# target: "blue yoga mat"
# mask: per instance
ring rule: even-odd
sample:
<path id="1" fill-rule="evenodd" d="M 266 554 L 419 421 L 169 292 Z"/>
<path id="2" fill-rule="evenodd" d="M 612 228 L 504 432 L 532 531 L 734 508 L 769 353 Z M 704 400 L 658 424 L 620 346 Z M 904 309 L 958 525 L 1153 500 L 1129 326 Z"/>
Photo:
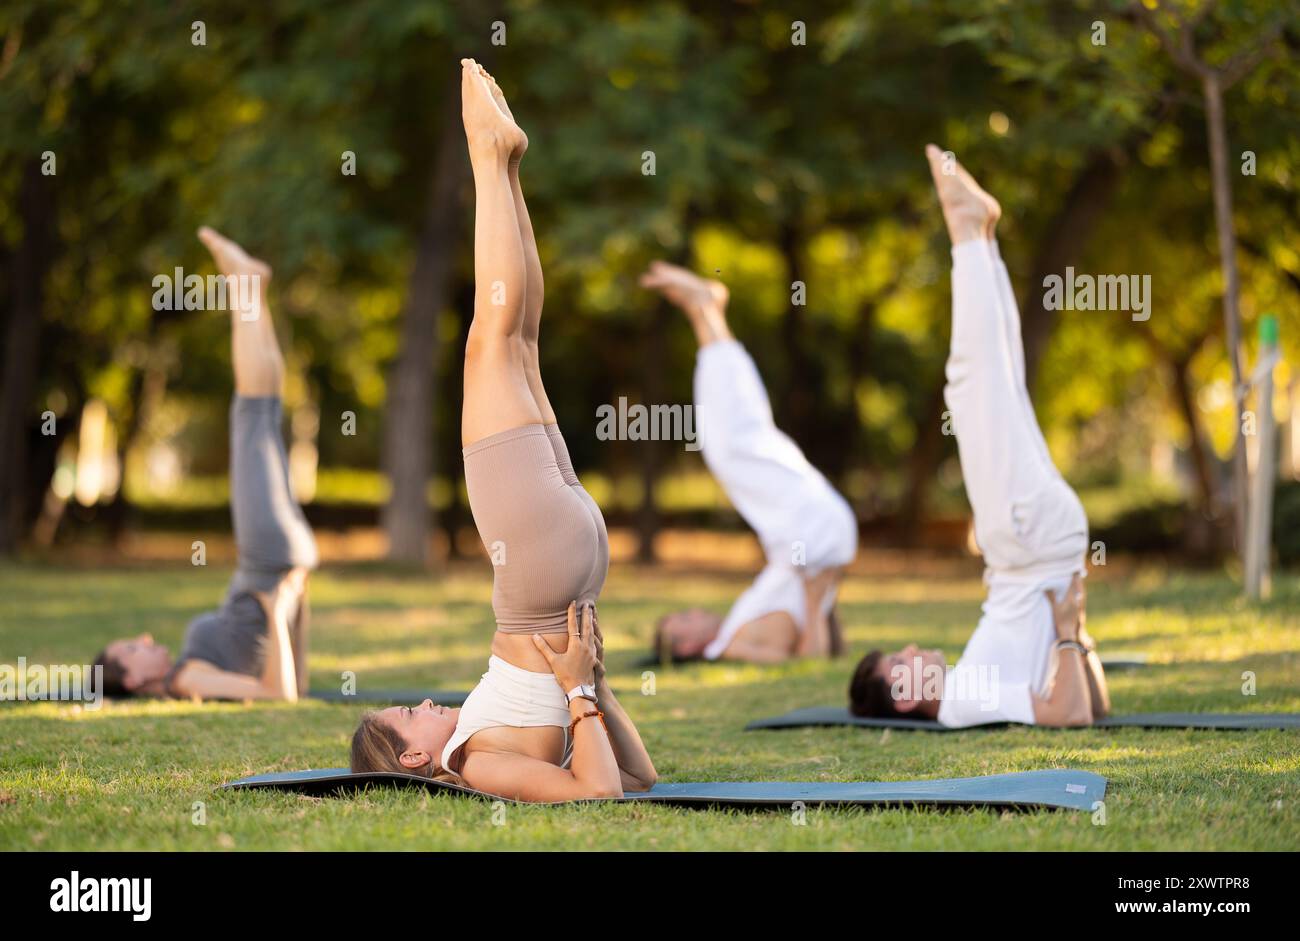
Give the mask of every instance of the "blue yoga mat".
<path id="1" fill-rule="evenodd" d="M 1300 729 L 1300 714 L 1230 713 L 1147 713 L 1111 716 L 1094 723 L 1090 728 L 1116 728 L 1120 727 L 1225 730 Z M 746 725 L 746 730 L 847 726 L 945 732 L 971 730 L 950 728 L 932 720 L 893 718 L 855 717 L 844 707 L 811 707 L 796 710 L 783 715 L 755 720 Z M 977 729 L 1005 727 L 1011 724 L 1003 722 L 971 727 Z"/>
<path id="2" fill-rule="evenodd" d="M 1106 779 L 1095 773 L 1065 769 L 1053 769 L 964 778 L 893 782 L 716 782 L 658 783 L 650 791 L 601 800 L 620 802 L 643 802 L 695 807 L 788 808 L 796 802 L 812 805 L 845 806 L 945 806 L 1092 810 L 1105 796 Z M 390 773 L 351 773 L 346 767 L 257 775 L 221 785 L 224 790 L 271 789 L 321 795 L 343 795 L 368 786 L 422 787 L 431 792 L 446 792 L 496 801 L 503 798 L 479 791 L 414 775 Z"/>

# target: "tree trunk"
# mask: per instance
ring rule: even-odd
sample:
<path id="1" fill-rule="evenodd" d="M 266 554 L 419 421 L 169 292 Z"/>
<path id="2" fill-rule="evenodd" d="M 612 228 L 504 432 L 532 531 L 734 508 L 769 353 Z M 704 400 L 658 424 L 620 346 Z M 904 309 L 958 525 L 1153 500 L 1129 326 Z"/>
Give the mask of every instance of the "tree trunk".
<path id="1" fill-rule="evenodd" d="M 810 423 L 814 407 L 811 397 L 813 389 L 817 387 L 813 375 L 813 367 L 806 352 L 806 331 L 807 290 L 801 255 L 803 244 L 801 230 L 793 223 L 785 220 L 779 230 L 779 249 L 786 264 L 789 283 L 802 282 L 805 286 L 804 305 L 789 304 L 781 324 L 781 334 L 788 365 L 784 394 L 780 398 L 778 425 L 788 434 L 800 441 L 805 451 L 816 454 L 816 435 Z"/>
<path id="2" fill-rule="evenodd" d="M 664 449 L 673 446 L 669 441 L 641 440 L 639 444 L 642 497 L 637 516 L 638 547 L 637 561 L 644 564 L 653 564 L 657 559 L 654 540 L 663 525 L 656 497 L 657 484 L 662 474 Z M 646 345 L 641 359 L 643 404 L 650 409 L 655 404 L 666 404 L 662 364 L 667 360 L 662 327 L 655 326 L 644 339 Z M 651 322 L 657 325 L 667 323 L 672 314 L 667 301 L 657 302 L 659 309 Z"/>
<path id="3" fill-rule="evenodd" d="M 1237 269 L 1231 181 L 1228 166 L 1228 150 L 1222 92 L 1219 74 L 1211 70 L 1203 73 L 1202 80 L 1206 112 L 1216 226 L 1224 288 L 1223 293 L 1223 310 L 1226 348 L 1231 368 L 1235 409 L 1234 422 L 1236 426 L 1232 459 L 1233 472 L 1232 503 L 1233 529 L 1238 549 L 1244 548 L 1247 490 L 1246 448 L 1242 423 L 1245 406 L 1240 345 L 1240 317 L 1238 307 L 1239 286 Z"/>
<path id="4" fill-rule="evenodd" d="M 53 213 L 52 184 L 41 175 L 39 160 L 31 160 L 23 167 L 17 205 L 23 226 L 23 239 L 10 257 L 9 283 L 11 299 L 4 335 L 3 374 L 0 378 L 0 506 L 0 556 L 14 554 L 25 536 L 31 488 L 45 484 L 34 479 L 28 458 L 28 428 L 40 420 L 33 407 L 45 281 L 51 257 Z"/>
<path id="5" fill-rule="evenodd" d="M 448 503 L 440 521 L 448 544 L 448 558 L 454 560 L 463 557 L 456 539 L 462 528 L 472 521 L 461 497 L 461 482 L 463 478 L 463 464 L 459 423 L 453 422 L 441 430 L 442 445 L 440 451 L 449 490 Z M 469 325 L 472 319 L 474 288 L 472 279 L 457 278 L 452 296 L 457 326 L 456 349 L 463 350 L 467 342 Z M 443 378 L 443 393 L 446 401 L 453 404 L 460 401 L 463 387 L 464 359 L 460 356 L 452 356 Z"/>
<path id="6" fill-rule="evenodd" d="M 1020 292 L 1021 326 L 1025 357 L 1027 387 L 1032 391 L 1038 367 L 1056 321 L 1057 312 L 1046 310 L 1043 304 L 1043 281 L 1050 274 L 1063 275 L 1066 266 L 1074 263 L 1087 242 L 1092 230 L 1114 195 L 1121 177 L 1119 160 L 1113 151 L 1095 152 L 1072 185 L 1061 208 L 1049 225 L 1046 237 L 1033 261 L 1031 278 Z"/>
<path id="7" fill-rule="evenodd" d="M 904 547 L 913 547 L 921 543 L 919 538 L 927 508 L 929 492 L 943 452 L 943 421 L 945 376 L 942 372 L 927 395 L 913 448 L 908 460 L 908 486 L 898 518 L 898 539 Z"/>
<path id="8" fill-rule="evenodd" d="M 1217 487 L 1213 470 L 1205 448 L 1197 408 L 1191 386 L 1189 356 L 1170 363 L 1174 386 L 1174 396 L 1180 412 L 1188 428 L 1189 441 L 1188 445 L 1194 468 L 1197 488 L 1197 506 L 1207 517 L 1216 518 L 1220 511 Z"/>
<path id="9" fill-rule="evenodd" d="M 448 299 L 448 281 L 461 226 L 461 198 L 466 160 L 460 128 L 459 84 L 451 84 L 454 93 L 444 98 L 439 139 L 422 234 L 419 241 L 402 323 L 400 351 L 390 370 L 383 449 L 383 466 L 391 485 L 391 494 L 381 515 L 390 560 L 425 565 L 433 516 L 426 491 L 433 471 L 432 449 L 433 431 L 432 408 L 436 379 L 437 321 Z"/>

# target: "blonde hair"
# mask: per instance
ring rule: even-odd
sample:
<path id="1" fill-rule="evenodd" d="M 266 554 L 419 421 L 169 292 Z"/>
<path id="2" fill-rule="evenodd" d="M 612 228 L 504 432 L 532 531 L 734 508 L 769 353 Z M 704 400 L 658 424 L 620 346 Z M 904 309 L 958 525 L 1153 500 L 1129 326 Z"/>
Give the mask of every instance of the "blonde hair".
<path id="1" fill-rule="evenodd" d="M 407 748 L 407 744 L 397 730 L 383 720 L 380 712 L 373 711 L 363 714 L 352 739 L 350 753 L 350 769 L 353 773 L 372 772 L 387 772 L 422 776 L 434 781 L 468 786 L 462 777 L 457 773 L 437 767 L 432 757 L 426 765 L 416 768 L 407 767 L 401 763 L 400 756 Z"/>

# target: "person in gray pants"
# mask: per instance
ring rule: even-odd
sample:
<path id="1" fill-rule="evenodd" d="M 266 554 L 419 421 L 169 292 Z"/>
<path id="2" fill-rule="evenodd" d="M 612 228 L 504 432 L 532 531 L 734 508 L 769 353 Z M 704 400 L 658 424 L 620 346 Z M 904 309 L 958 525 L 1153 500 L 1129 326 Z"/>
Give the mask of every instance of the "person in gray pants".
<path id="1" fill-rule="evenodd" d="M 103 694 L 111 696 L 156 696 L 201 699 L 263 699 L 296 700 L 307 690 L 308 574 L 318 563 L 314 536 L 290 488 L 287 456 L 281 431 L 282 411 L 280 392 L 285 368 L 265 297 L 272 269 L 220 234 L 204 226 L 198 233 L 225 279 L 231 317 L 235 395 L 230 408 L 230 480 L 232 519 L 238 556 L 237 568 L 221 608 L 196 617 L 188 626 L 177 658 L 148 634 L 113 641 L 100 652 L 94 665 L 103 667 Z"/>

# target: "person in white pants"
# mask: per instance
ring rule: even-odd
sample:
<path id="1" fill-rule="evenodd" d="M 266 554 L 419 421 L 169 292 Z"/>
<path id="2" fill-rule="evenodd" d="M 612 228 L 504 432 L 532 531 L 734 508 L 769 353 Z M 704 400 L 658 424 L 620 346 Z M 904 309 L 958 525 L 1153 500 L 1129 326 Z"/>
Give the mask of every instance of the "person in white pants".
<path id="1" fill-rule="evenodd" d="M 889 655 L 873 650 L 858 664 L 850 688 L 850 708 L 855 714 L 936 719 L 949 728 L 1004 722 L 1052 725 L 1084 725 L 1106 714 L 1110 706 L 1103 671 L 1085 627 L 1085 596 L 1082 585 L 1088 542 L 1087 519 L 1079 499 L 1053 464 L 1028 396 L 1018 310 L 994 234 L 1001 208 L 954 159 L 931 144 L 926 150 L 952 243 L 953 319 L 945 396 L 974 523 L 975 538 L 984 558 L 987 593 L 980 620 L 957 665 L 949 669 L 941 652 L 910 646 Z"/>
<path id="2" fill-rule="evenodd" d="M 656 261 L 642 277 L 642 286 L 658 291 L 687 314 L 700 344 L 694 378 L 696 426 L 703 459 L 739 513 L 758 536 L 767 564 L 749 588 L 735 601 L 726 617 L 697 608 L 670 614 L 659 620 L 655 654 L 677 660 L 726 659 L 775 663 L 803 655 L 837 655 L 844 648 L 835 609 L 839 579 L 857 552 L 857 519 L 846 501 L 808 461 L 795 442 L 776 427 L 764 385 L 751 357 L 729 331 L 725 316 L 728 293 L 724 285 L 674 265 Z"/>

